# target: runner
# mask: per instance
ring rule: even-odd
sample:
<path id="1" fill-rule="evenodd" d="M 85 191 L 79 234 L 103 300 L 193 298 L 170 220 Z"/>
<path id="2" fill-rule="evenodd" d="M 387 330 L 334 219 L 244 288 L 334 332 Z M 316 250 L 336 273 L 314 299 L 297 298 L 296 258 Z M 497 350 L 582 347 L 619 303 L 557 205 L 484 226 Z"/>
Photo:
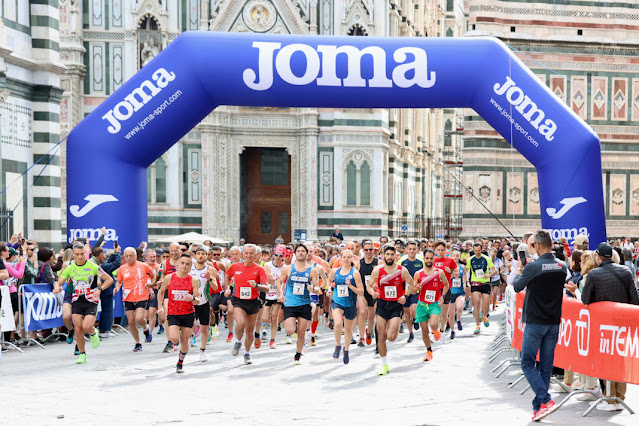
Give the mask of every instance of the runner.
<path id="1" fill-rule="evenodd" d="M 177 243 L 171 243 L 169 247 L 169 258 L 162 262 L 160 268 L 160 272 L 158 278 L 158 282 L 163 282 L 159 280 L 169 275 L 175 273 L 181 253 L 180 245 Z M 168 295 L 164 293 L 163 298 L 165 305 L 158 311 L 158 315 L 165 328 L 169 327 L 165 312 L 168 312 Z M 166 353 L 177 350 L 177 345 L 173 345 L 167 334 L 167 343 L 162 352 Z M 162 256 L 164 257 L 165 253 L 163 252 Z M 158 304 L 160 299 L 158 298 Z"/>
<path id="2" fill-rule="evenodd" d="M 240 263 L 233 263 L 227 272 L 227 277 L 234 282 L 233 296 L 231 300 L 235 319 L 235 341 L 232 350 L 232 355 L 237 356 L 242 346 L 242 338 L 244 337 L 245 352 L 244 357 L 244 364 L 252 364 L 249 351 L 254 340 L 254 330 L 258 312 L 261 308 L 261 303 L 258 297 L 260 291 L 265 292 L 269 291 L 267 275 L 263 268 L 255 263 L 256 246 L 252 244 L 244 244 L 244 261 Z M 230 293 L 227 289 L 227 298 Z"/>
<path id="3" fill-rule="evenodd" d="M 373 333 L 377 339 L 377 334 L 374 332 L 375 326 L 375 305 L 376 301 L 368 291 L 364 291 L 363 296 L 358 296 L 358 324 L 361 336 L 365 329 L 366 345 L 371 345 Z M 364 287 L 366 287 L 374 268 L 380 264 L 379 260 L 375 256 L 375 248 L 373 243 L 369 240 L 363 240 L 363 247 L 364 257 L 360 259 L 360 266 L 359 271 Z M 376 353 L 378 353 L 378 349 L 376 344 Z"/>
<path id="4" fill-rule="evenodd" d="M 463 277 L 465 277 L 465 267 L 460 261 L 461 254 L 458 250 L 454 250 L 451 254 L 451 259 L 457 262 L 458 268 L 454 270 L 451 276 L 451 299 L 451 305 L 448 312 L 448 322 L 451 328 L 450 340 L 454 339 L 456 335 L 455 330 L 455 314 L 457 314 L 457 319 L 456 324 L 459 332 L 463 329 L 461 321 L 465 299 L 465 289 L 468 285 L 463 283 Z"/>
<path id="5" fill-rule="evenodd" d="M 439 239 L 435 244 L 435 250 L 436 256 L 433 262 L 434 267 L 437 269 L 443 270 L 448 284 L 450 285 L 452 281 L 451 273 L 457 269 L 457 263 L 449 257 L 446 257 L 446 243 Z M 451 301 L 452 294 L 449 290 L 443 298 L 443 305 L 440 316 L 443 320 L 440 326 L 440 330 L 442 334 L 449 330 L 455 324 L 448 324 L 448 313 Z"/>
<path id="6" fill-rule="evenodd" d="M 357 316 L 357 295 L 362 296 L 364 291 L 361 279 L 360 274 L 353 265 L 353 253 L 349 250 L 343 250 L 341 254 L 343 266 L 331 270 L 328 281 L 335 285 L 328 291 L 334 293 L 332 300 L 332 310 L 334 322 L 334 334 L 336 345 L 333 355 L 333 359 L 338 359 L 340 354 L 341 347 L 342 327 L 343 322 L 345 331 L 344 340 L 345 341 L 343 359 L 344 364 L 349 364 L 349 349 L 351 342 L 354 321 Z"/>
<path id="7" fill-rule="evenodd" d="M 406 300 L 405 295 L 404 283 L 412 284 L 413 280 L 406 269 L 395 263 L 396 250 L 393 245 L 385 245 L 383 251 L 384 265 L 376 267 L 373 271 L 370 279 L 367 283 L 367 291 L 377 300 L 376 313 L 376 332 L 378 336 L 378 347 L 382 365 L 378 375 L 385 375 L 389 373 L 389 369 L 386 357 L 387 353 L 386 340 L 393 342 L 397 338 L 404 304 Z"/>
<path id="8" fill-rule="evenodd" d="M 226 305 L 226 314 L 227 326 L 229 331 L 226 342 L 232 342 L 234 338 L 233 328 L 234 322 L 234 309 L 231 298 L 234 293 L 234 280 L 229 275 L 229 279 L 225 279 L 226 283 L 226 290 L 224 294 L 223 301 Z M 242 252 L 238 246 L 233 246 L 229 251 L 230 261 L 227 262 L 227 273 L 231 265 L 242 262 Z"/>
<path id="9" fill-rule="evenodd" d="M 177 269 L 174 273 L 164 276 L 161 287 L 158 293 L 159 299 L 160 313 L 167 305 L 167 320 L 169 325 L 167 335 L 170 342 L 175 346 L 180 341 L 180 351 L 176 368 L 177 373 L 183 373 L 183 363 L 186 355 L 189 349 L 189 339 L 191 335 L 195 317 L 195 310 L 192 302 L 199 303 L 199 281 L 189 274 L 192 266 L 192 258 L 186 253 L 179 256 Z M 168 294 L 167 303 L 164 305 L 164 294 Z"/>
<path id="10" fill-rule="evenodd" d="M 414 274 L 414 283 L 409 289 L 409 293 L 418 292 L 419 298 L 416 320 L 422 326 L 422 335 L 427 351 L 424 361 L 432 361 L 433 355 L 429 333 L 429 326 L 433 333 L 435 341 L 439 341 L 442 337 L 442 333 L 439 328 L 440 318 L 444 297 L 448 292 L 449 288 L 449 284 L 443 269 L 433 268 L 433 261 L 436 253 L 428 248 L 424 254 L 424 269 Z M 436 245 L 436 247 L 441 247 L 441 245 Z"/>
<path id="11" fill-rule="evenodd" d="M 199 302 L 194 306 L 195 312 L 195 319 L 199 321 L 200 331 L 200 362 L 207 362 L 206 353 L 206 345 L 209 340 L 210 310 L 209 300 L 211 291 L 215 291 L 218 289 L 217 276 L 217 271 L 212 267 L 207 264 L 208 253 L 205 246 L 194 245 L 190 248 L 195 255 L 195 261 L 192 265 L 190 271 L 190 275 L 198 280 L 199 286 Z M 195 333 L 192 338 L 192 344 L 196 339 Z"/>
<path id="12" fill-rule="evenodd" d="M 303 244 L 297 244 L 295 247 L 295 262 L 290 266 L 285 266 L 278 280 L 278 291 L 280 295 L 280 301 L 284 306 L 284 322 L 287 335 L 292 335 L 297 328 L 297 351 L 294 357 L 294 364 L 299 365 L 305 340 L 305 335 L 308 323 L 311 319 L 311 305 L 310 292 L 319 293 L 318 280 L 318 274 L 316 269 L 308 265 L 306 258 L 308 254 L 308 248 Z"/>
<path id="13" fill-rule="evenodd" d="M 84 244 L 76 243 L 73 247 L 73 262 L 65 268 L 54 287 L 53 293 L 59 293 L 64 282 L 70 280 L 66 288 L 66 294 L 72 294 L 72 319 L 74 326 L 76 344 L 80 353 L 76 363 L 83 364 L 87 362 L 84 337 L 86 333 L 90 334 L 91 346 L 95 350 L 100 344 L 100 339 L 98 335 L 98 331 L 94 326 L 96 319 L 97 305 L 100 298 L 101 291 L 109 287 L 113 282 L 113 278 L 107 274 L 97 265 L 87 261 Z M 103 284 L 99 285 L 98 277 L 103 280 Z"/>
<path id="14" fill-rule="evenodd" d="M 482 243 L 477 242 L 473 244 L 474 255 L 468 259 L 467 266 L 468 274 L 470 275 L 471 289 L 471 294 L 473 306 L 473 312 L 476 324 L 476 328 L 474 334 L 480 334 L 480 322 L 483 320 L 485 327 L 489 327 L 488 314 L 491 290 L 490 281 L 497 272 L 490 258 L 482 253 Z M 487 270 L 491 272 L 486 274 Z"/>
<path id="15" fill-rule="evenodd" d="M 503 265 L 503 261 L 497 256 L 498 250 L 495 246 L 490 249 L 490 257 L 497 272 L 491 279 L 491 290 L 492 312 L 498 307 L 499 303 L 500 289 L 502 281 L 501 278 L 504 269 Z"/>
<path id="16" fill-rule="evenodd" d="M 214 246 L 209 249 L 209 265 L 216 269 L 218 286 L 216 290 L 211 287 L 210 298 L 211 321 L 212 325 L 209 334 L 209 341 L 218 337 L 219 335 L 218 326 L 221 316 L 220 309 L 227 304 L 222 302 L 224 289 L 226 266 L 222 260 L 222 248 L 218 246 Z"/>
<path id="17" fill-rule="evenodd" d="M 270 349 L 276 349 L 276 345 L 275 341 L 278 329 L 278 319 L 282 304 L 279 300 L 279 295 L 277 283 L 282 271 L 283 266 L 283 257 L 285 253 L 285 249 L 282 245 L 275 248 L 273 255 L 273 260 L 265 264 L 264 268 L 269 270 L 273 278 L 274 282 L 269 282 L 269 290 L 266 294 L 266 302 L 262 316 L 263 326 L 262 337 L 267 336 L 267 324 L 270 324 L 271 330 Z"/>
<path id="18" fill-rule="evenodd" d="M 305 344 L 310 344 L 310 346 L 316 346 L 317 332 L 316 333 L 319 321 L 320 310 L 323 310 L 325 294 L 324 293 L 323 288 L 328 286 L 329 281 L 325 271 L 324 263 L 320 257 L 315 256 L 314 247 L 312 243 L 307 243 L 306 246 L 308 251 L 307 258 L 307 263 L 313 267 L 318 272 L 318 281 L 320 290 L 319 294 L 310 293 L 312 312 L 312 317 L 305 338 Z"/>
<path id="19" fill-rule="evenodd" d="M 410 240 L 406 243 L 405 254 L 400 264 L 407 270 L 411 277 L 414 277 L 417 272 L 424 268 L 424 264 L 423 260 L 416 257 L 418 249 L 416 241 Z M 419 330 L 419 323 L 414 321 L 418 299 L 418 294 L 406 294 L 406 300 L 403 311 L 406 324 L 409 333 L 409 337 L 406 343 L 411 343 L 414 339 L 413 326 L 415 330 Z"/>
<path id="20" fill-rule="evenodd" d="M 158 304 L 157 295 L 158 290 L 157 286 L 157 282 L 159 275 L 160 264 L 156 262 L 157 254 L 153 249 L 147 249 L 145 255 L 145 263 L 150 267 L 154 274 L 154 278 L 149 283 L 153 292 L 154 297 L 149 297 L 148 306 L 146 313 L 146 318 L 148 322 L 150 333 L 147 337 L 147 342 L 151 342 L 153 332 L 156 322 Z M 160 324 L 163 322 L 161 318 Z"/>
<path id="21" fill-rule="evenodd" d="M 259 292 L 258 297 L 260 304 L 260 310 L 258 311 L 253 332 L 254 332 L 254 346 L 257 350 L 261 347 L 260 328 L 260 320 L 262 319 L 264 306 L 266 302 L 265 295 L 266 297 L 266 292 Z M 259 266 L 264 267 L 265 262 L 262 261 L 262 250 L 260 246 L 256 246 L 256 251 L 254 257 L 254 263 L 258 264 Z M 270 272 L 270 268 L 264 268 L 267 278 L 267 286 L 275 282 Z"/>

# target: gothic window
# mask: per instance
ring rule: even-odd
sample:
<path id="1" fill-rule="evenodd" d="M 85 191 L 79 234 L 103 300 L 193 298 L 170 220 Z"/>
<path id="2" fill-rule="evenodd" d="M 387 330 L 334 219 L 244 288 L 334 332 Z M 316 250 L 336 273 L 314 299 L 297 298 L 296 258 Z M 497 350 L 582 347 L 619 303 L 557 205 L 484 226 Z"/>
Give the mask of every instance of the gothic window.
<path id="1" fill-rule="evenodd" d="M 346 167 L 347 197 L 347 205 L 353 206 L 357 204 L 357 170 L 355 165 L 353 161 L 350 161 Z"/>
<path id="2" fill-rule="evenodd" d="M 368 35 L 366 30 L 361 24 L 357 23 L 355 23 L 355 24 L 351 26 L 347 33 L 347 35 L 352 36 L 366 36 Z"/>
<path id="3" fill-rule="evenodd" d="M 371 173 L 370 167 L 366 161 L 365 161 L 360 168 L 360 201 L 360 205 L 365 206 L 370 205 L 370 177 Z"/>

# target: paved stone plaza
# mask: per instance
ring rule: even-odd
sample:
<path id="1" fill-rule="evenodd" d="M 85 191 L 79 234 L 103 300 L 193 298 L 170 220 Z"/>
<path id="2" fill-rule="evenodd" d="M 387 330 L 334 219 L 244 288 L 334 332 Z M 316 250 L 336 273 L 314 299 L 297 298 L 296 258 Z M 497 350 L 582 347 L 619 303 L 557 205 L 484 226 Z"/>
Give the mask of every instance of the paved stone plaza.
<path id="1" fill-rule="evenodd" d="M 422 362 L 425 351 L 419 330 L 414 343 L 406 344 L 408 333 L 400 334 L 398 341 L 389 346 L 390 375 L 382 377 L 375 376 L 381 362 L 373 357 L 374 345 L 363 349 L 352 346 L 350 365 L 331 358 L 334 342 L 331 331 L 321 325 L 318 346 L 309 349 L 300 366 L 293 366 L 294 345 L 283 344 L 284 334 L 278 335 L 278 349 L 272 350 L 266 345 L 252 352 L 253 365 L 245 366 L 241 357 L 230 356 L 231 344 L 220 339 L 207 347 L 208 362 L 200 364 L 198 349 L 194 347 L 186 358 L 183 376 L 174 372 L 178 353 L 162 354 L 167 337 L 159 335 L 139 353 L 132 353 L 134 342 L 128 334 L 104 340 L 97 350 L 87 349 L 88 364 L 76 365 L 72 346 L 65 343 L 50 344 L 45 349 L 27 348 L 24 354 L 5 352 L 0 363 L 3 399 L 0 403 L 1 424 L 17 425 L 162 424 L 174 423 L 193 424 L 293 424 L 303 425 L 330 424 L 409 425 L 500 424 L 517 425 L 530 423 L 532 392 L 519 396 L 526 383 L 522 382 L 513 390 L 506 386 L 521 374 L 516 368 L 495 380 L 491 372 L 493 365 L 487 362 L 500 315 L 491 315 L 492 324 L 478 336 L 472 336 L 472 317 L 466 313 L 463 318 L 464 329 L 454 341 L 434 344 L 434 360 L 429 364 Z M 543 424 L 596 425 L 606 422 L 622 425 L 637 425 L 639 417 L 625 412 L 613 414 L 595 411 L 585 418 L 580 415 L 588 406 L 586 402 L 573 401 L 544 420 Z M 635 386 L 628 386 L 627 403 L 639 411 L 639 389 Z M 559 403 L 565 394 L 560 394 L 554 399 Z"/>

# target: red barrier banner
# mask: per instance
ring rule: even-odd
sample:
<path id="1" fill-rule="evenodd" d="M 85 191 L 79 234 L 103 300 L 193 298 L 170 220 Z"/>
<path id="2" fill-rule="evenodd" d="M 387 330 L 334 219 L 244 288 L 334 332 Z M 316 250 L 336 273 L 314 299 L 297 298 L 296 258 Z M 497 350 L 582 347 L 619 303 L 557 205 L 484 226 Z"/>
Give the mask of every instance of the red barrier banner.
<path id="1" fill-rule="evenodd" d="M 569 369 L 575 372 L 602 379 L 635 384 L 639 384 L 639 306 L 612 302 L 598 302 L 587 306 L 573 298 L 564 298 L 559 336 L 555 352 L 554 365 L 564 369 Z M 521 351 L 524 327 L 521 320 L 525 292 L 516 294 L 515 327 L 511 346 Z"/>

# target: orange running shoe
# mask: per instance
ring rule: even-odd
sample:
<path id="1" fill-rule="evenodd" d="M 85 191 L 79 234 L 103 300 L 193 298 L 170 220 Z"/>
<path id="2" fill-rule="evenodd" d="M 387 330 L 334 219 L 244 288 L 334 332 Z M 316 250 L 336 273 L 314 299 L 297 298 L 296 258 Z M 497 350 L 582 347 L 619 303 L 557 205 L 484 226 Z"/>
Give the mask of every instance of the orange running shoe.
<path id="1" fill-rule="evenodd" d="M 435 329 L 437 330 L 433 331 L 434 340 L 437 341 L 439 341 L 441 338 L 442 334 L 439 329 Z M 432 354 L 431 355 L 432 357 Z"/>
<path id="2" fill-rule="evenodd" d="M 426 356 L 425 356 L 423 361 L 428 362 L 428 361 L 432 361 L 433 357 L 433 355 L 432 351 L 427 351 L 427 352 Z"/>
<path id="3" fill-rule="evenodd" d="M 234 334 L 231 332 L 230 331 L 227 337 L 226 342 L 231 342 L 233 340 Z"/>
<path id="4" fill-rule="evenodd" d="M 261 339 L 259 338 L 255 338 L 254 341 L 254 346 L 257 350 L 258 349 L 261 347 Z"/>
<path id="5" fill-rule="evenodd" d="M 366 335 L 366 343 L 367 345 L 371 345 L 372 341 L 372 334 L 371 334 L 367 332 Z"/>

